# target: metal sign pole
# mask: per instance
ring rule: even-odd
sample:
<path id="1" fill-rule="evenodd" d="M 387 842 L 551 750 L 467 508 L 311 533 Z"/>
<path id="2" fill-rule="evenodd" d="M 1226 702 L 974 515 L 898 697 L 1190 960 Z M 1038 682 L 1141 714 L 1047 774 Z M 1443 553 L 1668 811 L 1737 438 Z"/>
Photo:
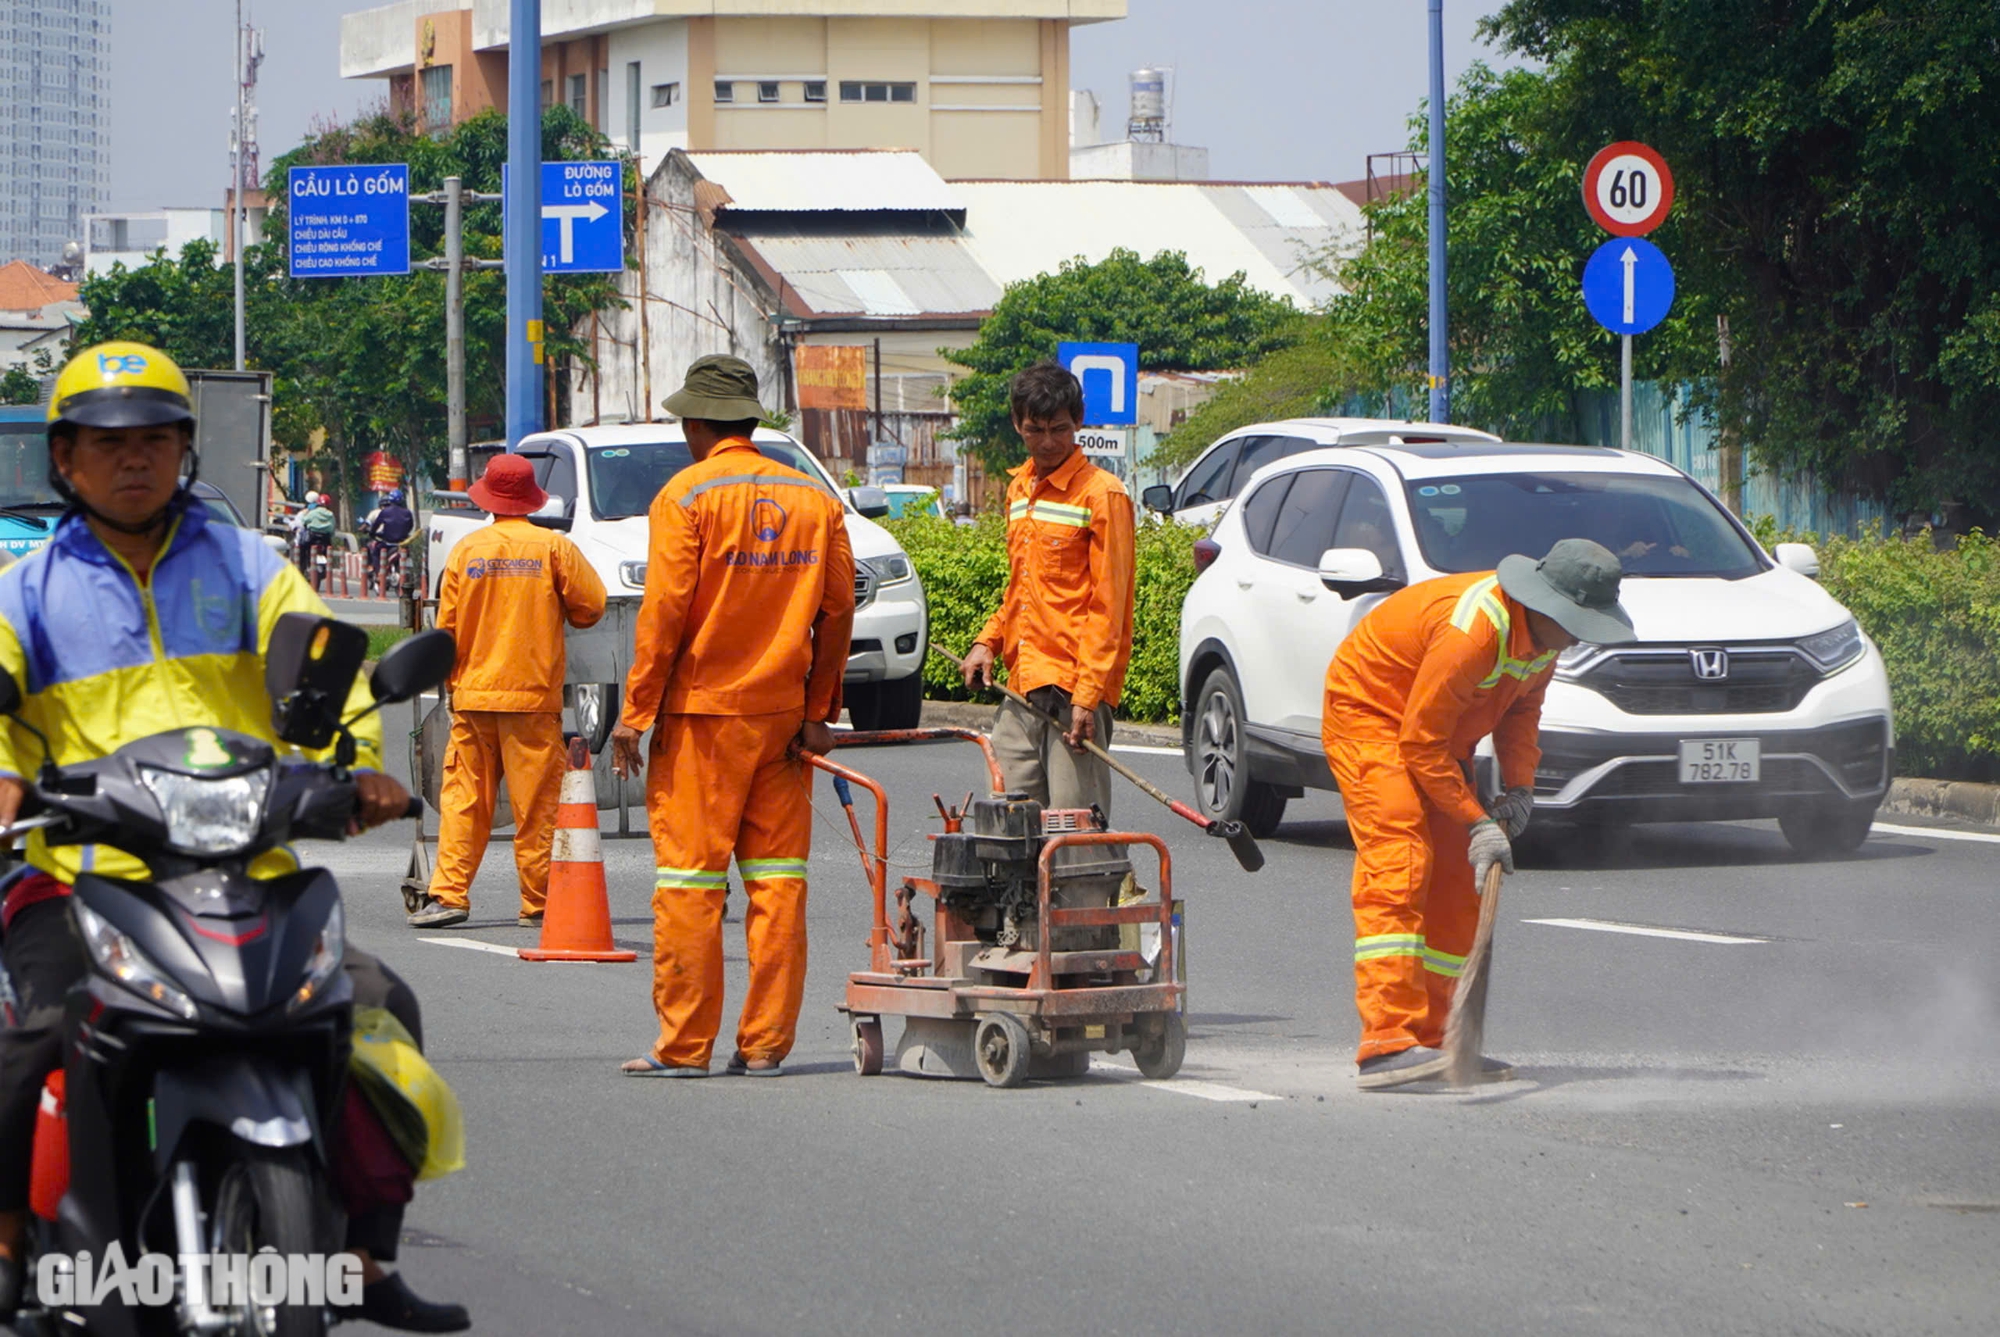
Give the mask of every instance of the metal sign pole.
<path id="1" fill-rule="evenodd" d="M 1429 227 L 1429 418 L 1436 423 L 1450 422 L 1450 378 L 1448 345 L 1445 115 L 1445 87 L 1443 53 L 1442 0 L 1429 0 L 1430 58 L 1429 154 L 1428 177 Z"/>
<path id="2" fill-rule="evenodd" d="M 1621 412 L 1620 448 L 1629 451 L 1632 447 L 1632 335 L 1621 336 Z"/>
<path id="3" fill-rule="evenodd" d="M 540 93 L 541 53 L 541 8 L 539 0 L 511 0 L 508 58 L 508 157 L 513 191 L 505 207 L 504 252 L 507 276 L 506 348 L 506 435 L 510 447 L 541 427 L 542 401 L 541 387 L 542 287 L 540 231 L 541 130 Z"/>
<path id="4" fill-rule="evenodd" d="M 462 231 L 462 206 L 467 197 L 476 203 L 498 202 L 502 197 L 497 194 L 464 191 L 460 176 L 444 177 L 442 191 L 413 199 L 445 206 L 443 256 L 423 262 L 426 267 L 446 273 L 446 345 L 448 449 L 448 489 L 462 492 L 468 483 L 467 433 L 465 413 L 463 270 L 503 268 L 505 262 L 465 258 Z"/>

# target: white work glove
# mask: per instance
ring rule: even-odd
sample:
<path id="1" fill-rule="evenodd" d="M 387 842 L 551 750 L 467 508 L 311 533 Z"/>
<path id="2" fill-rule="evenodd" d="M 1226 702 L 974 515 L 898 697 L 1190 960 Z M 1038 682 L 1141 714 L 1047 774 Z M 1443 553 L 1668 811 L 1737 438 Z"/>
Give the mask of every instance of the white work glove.
<path id="1" fill-rule="evenodd" d="M 1518 840 L 1527 827 L 1534 805 L 1534 794 L 1531 786 L 1514 786 L 1487 804 L 1487 812 L 1504 830 L 1510 840 Z"/>
<path id="2" fill-rule="evenodd" d="M 1509 875 L 1515 871 L 1513 851 L 1507 835 L 1496 820 L 1489 817 L 1476 823 L 1470 828 L 1469 859 L 1473 869 L 1475 893 L 1483 892 L 1488 869 L 1496 863 Z"/>

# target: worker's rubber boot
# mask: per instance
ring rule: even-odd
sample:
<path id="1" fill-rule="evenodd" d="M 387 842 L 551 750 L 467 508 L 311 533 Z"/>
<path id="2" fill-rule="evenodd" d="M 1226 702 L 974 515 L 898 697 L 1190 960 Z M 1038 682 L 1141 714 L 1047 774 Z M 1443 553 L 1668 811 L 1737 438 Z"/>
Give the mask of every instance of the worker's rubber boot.
<path id="1" fill-rule="evenodd" d="M 432 897 L 427 896 L 422 907 L 408 917 L 408 924 L 414 928 L 439 928 L 450 927 L 464 923 L 469 917 L 469 909 L 447 906 Z"/>
<path id="2" fill-rule="evenodd" d="M 1359 1063 L 1357 1085 L 1364 1090 L 1383 1090 L 1443 1076 L 1448 1065 L 1448 1057 L 1439 1049 L 1422 1046 L 1416 1046 L 1390 1054 L 1374 1056 Z"/>

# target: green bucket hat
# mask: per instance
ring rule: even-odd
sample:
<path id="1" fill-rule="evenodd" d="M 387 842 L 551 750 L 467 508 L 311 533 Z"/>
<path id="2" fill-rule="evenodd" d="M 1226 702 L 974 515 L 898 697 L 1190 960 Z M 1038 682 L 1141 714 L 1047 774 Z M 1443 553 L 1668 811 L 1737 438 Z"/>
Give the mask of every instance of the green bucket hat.
<path id="1" fill-rule="evenodd" d="M 1624 644 L 1637 639 L 1631 620 L 1618 599 L 1623 567 L 1617 557 L 1605 547 L 1585 538 L 1559 540 L 1540 561 L 1523 555 L 1511 555 L 1500 561 L 1496 575 L 1503 592 L 1524 606 L 1549 617 L 1580 642 L 1598 645 Z"/>
<path id="2" fill-rule="evenodd" d="M 730 422 L 770 416 L 757 400 L 758 385 L 755 372 L 749 363 L 737 357 L 717 354 L 701 357 L 688 368 L 683 387 L 663 401 L 663 407 L 677 418 Z"/>

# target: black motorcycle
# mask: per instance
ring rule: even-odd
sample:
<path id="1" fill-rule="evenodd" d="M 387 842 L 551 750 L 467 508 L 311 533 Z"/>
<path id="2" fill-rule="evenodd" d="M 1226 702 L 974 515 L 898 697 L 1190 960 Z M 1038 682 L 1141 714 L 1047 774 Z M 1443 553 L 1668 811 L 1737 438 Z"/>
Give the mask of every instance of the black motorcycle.
<path id="1" fill-rule="evenodd" d="M 366 633 L 331 619 L 295 613 L 280 618 L 265 657 L 278 737 L 307 749 L 335 748 L 332 765 L 284 759 L 264 740 L 214 727 L 181 728 L 140 739 L 101 759 L 59 768 L 45 758 L 20 819 L 0 840 L 40 827 L 51 844 L 109 844 L 146 862 L 150 882 L 82 874 L 68 900 L 91 970 L 66 1007 L 64 1044 L 69 1180 L 53 1220 L 38 1222 L 21 1330 L 151 1333 L 303 1336 L 325 1332 L 328 1296 L 293 1278 L 282 1296 L 227 1267 L 165 1267 L 193 1256 L 337 1255 L 343 1242 L 328 1186 L 328 1135 L 350 1057 L 351 1003 L 340 889 L 323 868 L 257 880 L 248 873 L 254 858 L 293 839 L 344 839 L 356 809 L 355 740 L 339 713 L 367 651 Z M 377 706 L 408 700 L 447 677 L 455 654 L 449 632 L 412 635 L 382 657 L 370 681 Z M 0 670 L 0 714 L 20 708 L 20 685 Z M 105 1284 L 113 1245 L 126 1265 L 125 1287 Z M 55 1302 L 34 1308 L 44 1279 L 55 1281 Z"/>

